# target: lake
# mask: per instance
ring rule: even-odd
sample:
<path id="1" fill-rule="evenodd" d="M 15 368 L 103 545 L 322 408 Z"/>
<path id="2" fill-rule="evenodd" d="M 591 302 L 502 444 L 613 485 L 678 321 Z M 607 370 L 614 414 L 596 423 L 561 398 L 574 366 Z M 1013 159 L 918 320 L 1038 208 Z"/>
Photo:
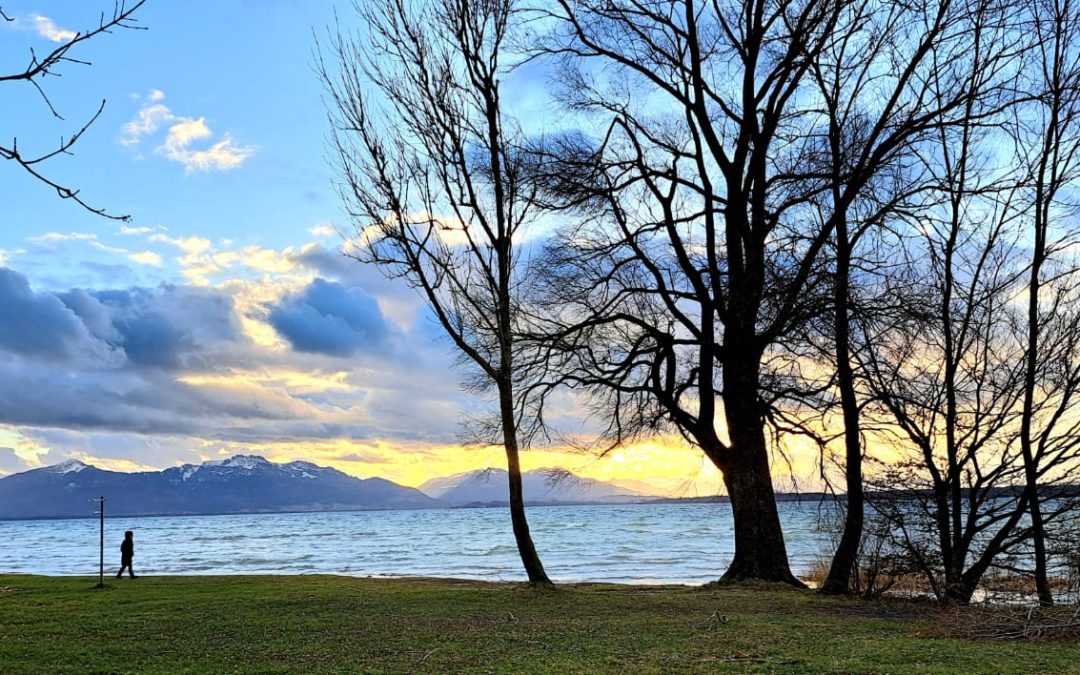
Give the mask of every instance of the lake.
<path id="1" fill-rule="evenodd" d="M 158 575 L 195 574 L 335 574 L 365 576 L 430 576 L 509 581 L 524 580 L 505 508 L 121 518 L 105 519 L 106 573 L 116 573 L 123 530 L 135 530 L 135 574 Z M 528 512 L 533 537 L 549 576 L 556 582 L 595 582 L 700 584 L 718 578 L 731 560 L 733 549 L 730 507 L 726 504 L 534 506 Z M 64 575 L 97 575 L 99 528 L 97 519 L 0 521 L 0 572 Z M 830 552 L 829 537 L 817 528 L 821 506 L 815 502 L 778 504 L 793 570 L 797 576 Z"/>

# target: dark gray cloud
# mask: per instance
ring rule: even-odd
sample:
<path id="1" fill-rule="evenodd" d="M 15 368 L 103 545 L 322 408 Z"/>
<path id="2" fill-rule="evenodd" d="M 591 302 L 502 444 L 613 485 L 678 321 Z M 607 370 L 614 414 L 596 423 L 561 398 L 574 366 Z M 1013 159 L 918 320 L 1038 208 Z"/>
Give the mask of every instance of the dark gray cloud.
<path id="1" fill-rule="evenodd" d="M 241 341 L 241 331 L 234 312 L 231 298 L 215 290 L 177 286 L 164 286 L 156 289 L 139 288 L 88 293 L 75 290 L 60 297 L 83 319 L 87 326 L 106 342 L 122 350 L 133 365 L 174 369 L 205 366 L 205 359 L 211 344 Z"/>
<path id="2" fill-rule="evenodd" d="M 78 316 L 53 294 L 33 292 L 26 277 L 8 268 L 0 268 L 0 349 L 20 356 L 53 359 L 62 359 L 76 356 L 92 337 Z"/>
<path id="3" fill-rule="evenodd" d="M 391 330 L 374 298 L 361 288 L 351 288 L 321 279 L 316 279 L 300 293 L 288 297 L 270 310 L 269 324 L 298 351 L 336 356 L 348 356 L 386 346 Z"/>
<path id="4" fill-rule="evenodd" d="M 150 460 L 157 453 L 176 455 L 181 444 L 157 447 L 154 439 L 195 439 L 225 443 L 298 442 L 330 438 L 453 442 L 463 404 L 475 405 L 473 397 L 461 393 L 445 342 L 433 339 L 440 333 L 406 284 L 391 284 L 370 267 L 354 269 L 348 260 L 322 249 L 319 262 L 327 267 L 345 261 L 342 282 L 320 278 L 276 303 L 247 310 L 252 321 L 268 321 L 291 346 L 290 350 L 254 344 L 241 327 L 238 309 L 251 299 L 240 294 L 258 290 L 241 285 L 212 288 L 169 286 L 36 292 L 23 274 L 0 267 L 0 425 L 10 425 L 25 437 L 39 437 L 46 447 L 94 456 Z M 341 386 L 293 384 L 296 373 L 339 377 L 342 371 L 349 373 Z M 130 453 L 110 448 L 110 438 L 130 438 Z"/>
<path id="5" fill-rule="evenodd" d="M 335 249 L 329 249 L 319 244 L 304 247 L 299 251 L 291 253 L 289 257 L 291 261 L 311 271 L 318 277 L 349 287 L 361 287 L 370 294 L 388 300 L 418 302 L 419 298 L 417 292 L 401 279 L 388 277 L 374 264 L 363 263 Z"/>

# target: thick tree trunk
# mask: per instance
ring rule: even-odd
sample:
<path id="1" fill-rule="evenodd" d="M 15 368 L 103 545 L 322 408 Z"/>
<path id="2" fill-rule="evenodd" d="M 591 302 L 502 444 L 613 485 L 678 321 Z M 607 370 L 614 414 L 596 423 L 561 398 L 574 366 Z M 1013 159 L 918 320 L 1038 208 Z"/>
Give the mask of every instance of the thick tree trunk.
<path id="1" fill-rule="evenodd" d="M 508 386 L 500 386 L 500 403 L 505 450 L 507 461 L 509 492 L 509 506 L 513 532 L 519 553 L 530 584 L 537 585 L 551 585 L 531 537 L 525 511 L 517 434 L 517 430 L 515 425 L 512 392 Z"/>
<path id="2" fill-rule="evenodd" d="M 802 585 L 791 573 L 766 457 L 757 448 L 737 453 L 743 457 L 732 458 L 730 471 L 725 474 L 725 484 L 729 494 L 734 524 L 735 555 L 721 581 L 752 579 L 782 582 L 798 586 Z"/>
<path id="3" fill-rule="evenodd" d="M 734 525 L 735 554 L 729 567 L 721 581 L 756 579 L 802 585 L 791 573 L 772 483 L 763 421 L 758 402 L 758 359 L 747 353 L 744 358 L 730 358 L 724 370 L 724 405 L 731 447 L 721 468 L 730 500 Z"/>
<path id="4" fill-rule="evenodd" d="M 963 605 L 969 605 L 978 582 L 971 581 L 964 576 L 951 583 L 947 584 L 942 600 L 948 603 Z"/>

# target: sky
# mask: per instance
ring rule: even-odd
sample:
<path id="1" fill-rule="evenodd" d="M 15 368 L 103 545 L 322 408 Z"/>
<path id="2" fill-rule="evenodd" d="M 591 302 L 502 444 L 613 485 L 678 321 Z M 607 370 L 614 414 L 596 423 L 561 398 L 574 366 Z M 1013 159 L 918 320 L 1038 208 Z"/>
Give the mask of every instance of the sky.
<path id="1" fill-rule="evenodd" d="M 16 138 L 23 153 L 48 151 L 83 126 L 104 99 L 106 108 L 69 155 L 47 163 L 49 178 L 73 187 L 93 206 L 132 216 L 127 224 L 92 215 L 28 177 L 13 162 L 0 162 L 0 475 L 74 458 L 117 471 L 156 469 L 253 452 L 275 461 L 310 460 L 363 477 L 380 476 L 411 486 L 435 477 L 503 463 L 502 449 L 462 446 L 459 423 L 488 405 L 463 391 L 450 347 L 411 288 L 341 254 L 352 228 L 339 203 L 328 158 L 325 104 L 312 64 L 315 39 L 338 19 L 346 29 L 357 26 L 349 3 L 276 0 L 150 0 L 136 15 L 144 30 L 121 30 L 86 43 L 71 55 L 92 64 L 65 63 L 43 86 L 61 119 L 53 117 L 40 95 L 25 83 L 0 83 L 0 143 Z M 525 469 L 558 466 L 653 493 L 683 495 L 712 494 L 720 490 L 720 475 L 697 451 L 660 437 L 614 451 L 604 459 L 556 448 L 530 450 L 522 459 Z M 4 0 L 0 6 L 13 22 L 0 22 L 0 73 L 24 67 L 32 48 L 40 54 L 90 26 L 113 3 L 90 0 Z M 536 129 L 554 117 L 539 74 L 523 70 L 504 84 L 518 114 Z M 569 399 L 562 415 L 577 415 Z"/>

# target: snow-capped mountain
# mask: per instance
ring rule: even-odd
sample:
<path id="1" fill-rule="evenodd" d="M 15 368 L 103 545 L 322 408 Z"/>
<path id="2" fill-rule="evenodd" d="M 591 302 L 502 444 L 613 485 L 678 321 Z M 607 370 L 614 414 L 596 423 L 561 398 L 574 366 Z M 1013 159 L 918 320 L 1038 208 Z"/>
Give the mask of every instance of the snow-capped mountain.
<path id="1" fill-rule="evenodd" d="M 105 495 L 107 515 L 166 515 L 417 508 L 438 506 L 437 502 L 416 489 L 404 487 L 382 478 L 358 479 L 334 469 L 300 461 L 277 464 L 255 455 L 238 455 L 225 460 L 185 465 L 158 472 L 125 473 L 103 470 L 75 460 L 0 478 L 0 518 L 76 517 L 94 515 L 96 505 L 90 501 Z"/>
<path id="2" fill-rule="evenodd" d="M 645 494 L 626 489 L 610 483 L 581 477 L 562 469 L 539 469 L 522 473 L 524 499 L 526 503 L 610 503 L 627 502 L 647 498 Z M 430 480 L 420 487 L 421 491 L 450 505 L 505 503 L 509 498 L 506 469 L 488 468 Z"/>

